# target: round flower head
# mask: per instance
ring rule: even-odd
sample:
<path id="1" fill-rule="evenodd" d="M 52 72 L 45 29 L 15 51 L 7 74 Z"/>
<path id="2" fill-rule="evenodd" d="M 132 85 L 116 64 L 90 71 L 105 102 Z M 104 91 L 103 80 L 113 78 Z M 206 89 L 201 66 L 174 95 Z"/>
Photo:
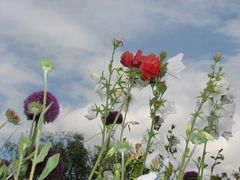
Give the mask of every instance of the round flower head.
<path id="1" fill-rule="evenodd" d="M 43 104 L 43 100 L 44 92 L 42 91 L 38 91 L 40 92 L 35 92 L 28 96 L 28 97 L 24 102 L 24 112 L 27 117 L 28 120 L 32 120 L 33 118 L 33 112 L 30 108 L 34 107 L 35 108 L 36 108 L 40 106 L 33 106 L 33 104 Z M 57 117 L 59 113 L 60 109 L 59 108 L 59 104 L 55 96 L 53 95 L 49 92 L 47 92 L 46 107 L 51 104 L 50 108 L 49 108 L 45 114 L 44 118 L 44 122 L 45 122 L 49 123 L 54 121 Z M 36 118 L 37 120 L 40 114 L 38 114 Z"/>
<path id="2" fill-rule="evenodd" d="M 116 117 L 118 113 L 118 111 L 111 111 L 108 115 L 107 119 L 106 120 L 106 125 L 108 125 L 113 124 Z M 116 124 L 120 124 L 124 121 L 123 120 L 122 114 L 120 114 L 116 122 Z"/>
<path id="3" fill-rule="evenodd" d="M 189 171 L 185 173 L 183 179 L 184 180 L 197 180 L 198 174 L 197 172 L 193 171 Z"/>
<path id="4" fill-rule="evenodd" d="M 58 164 L 45 179 L 46 180 L 61 180 L 63 176 L 64 170 L 64 163 L 63 158 L 60 154 L 60 156 Z M 44 161 L 38 164 L 37 163 L 36 169 L 34 174 L 35 178 L 39 177 L 43 171 L 46 165 L 49 158 L 58 153 L 60 152 L 55 148 L 51 147 L 48 152 L 47 156 L 45 157 Z M 28 167 L 31 167 L 31 163 L 30 166 Z"/>

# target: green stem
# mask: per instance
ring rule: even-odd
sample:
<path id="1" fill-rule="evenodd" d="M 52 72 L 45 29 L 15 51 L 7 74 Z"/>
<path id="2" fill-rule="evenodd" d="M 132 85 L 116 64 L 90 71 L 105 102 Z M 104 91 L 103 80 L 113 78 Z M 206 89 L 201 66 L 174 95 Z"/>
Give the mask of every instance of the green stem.
<path id="1" fill-rule="evenodd" d="M 201 160 L 201 165 L 199 169 L 200 170 L 201 168 L 200 179 L 201 180 L 203 179 L 203 173 L 205 166 L 205 157 L 206 153 L 207 141 L 204 143 L 204 146 Z"/>
<path id="2" fill-rule="evenodd" d="M 99 164 L 106 149 L 106 148 L 111 136 L 117 121 L 125 105 L 130 94 L 130 90 L 132 89 L 129 89 L 127 93 L 126 97 L 121 106 L 118 112 L 118 113 L 115 118 L 113 123 L 109 129 L 108 132 L 106 139 L 102 146 L 100 151 L 96 162 L 93 168 L 92 169 L 92 170 L 89 177 L 88 176 L 88 180 L 91 180 L 94 174 L 96 169 Z M 131 86 L 132 88 L 132 85 Z"/>
<path id="3" fill-rule="evenodd" d="M 15 133 L 19 128 L 18 126 L 10 135 L 3 145 L 2 145 L 0 149 L 0 154 L 2 150 L 7 143 Z"/>
<path id="4" fill-rule="evenodd" d="M 123 121 L 121 126 L 120 141 L 122 141 L 124 128 L 125 128 L 125 124 L 127 115 L 129 108 L 130 103 L 130 99 L 131 98 L 127 97 L 126 109 L 125 110 Z M 133 80 L 130 80 L 130 81 L 127 91 L 131 91 L 132 86 L 133 84 Z"/>
<path id="5" fill-rule="evenodd" d="M 0 129 L 4 127 L 8 122 L 8 121 L 4 122 L 0 127 Z"/>
<path id="6" fill-rule="evenodd" d="M 33 129 L 35 124 L 36 114 L 34 113 L 32 122 L 29 135 L 29 140 L 31 138 L 33 134 L 31 133 L 33 133 Z"/>
<path id="7" fill-rule="evenodd" d="M 37 123 L 39 123 L 37 128 L 38 128 L 37 132 L 37 136 L 36 147 L 34 153 L 34 157 L 32 166 L 29 180 L 33 180 L 35 169 L 37 162 L 36 163 L 38 152 L 40 141 L 42 130 L 42 125 L 44 121 L 45 111 L 46 105 L 47 89 L 47 72 L 49 71 L 44 71 L 44 92 L 43 103 L 43 107 L 42 112 L 43 112 L 42 116 L 40 116 L 39 122 Z"/>
<path id="8" fill-rule="evenodd" d="M 124 175 L 125 167 L 124 156 L 124 152 L 121 152 L 122 162 L 122 171 L 121 180 L 124 180 Z"/>
<path id="9" fill-rule="evenodd" d="M 19 175 L 22 163 L 23 157 L 21 154 L 20 159 L 18 165 L 17 174 L 16 172 L 16 177 L 13 178 L 16 180 L 18 180 Z"/>
<path id="10" fill-rule="evenodd" d="M 188 134 L 187 134 L 185 147 L 182 158 L 181 162 L 180 167 L 179 173 L 177 177 L 177 180 L 182 180 L 184 172 L 184 169 L 182 168 L 187 167 L 188 163 L 188 160 L 186 164 L 185 163 L 186 158 L 189 152 L 189 147 L 190 137 L 193 131 L 196 120 L 198 118 L 198 114 L 200 113 L 202 106 L 203 105 L 205 101 L 202 100 L 195 114 L 194 115 L 191 126 L 191 128 Z"/>
<path id="11" fill-rule="evenodd" d="M 146 160 L 148 152 L 152 144 L 152 139 L 154 135 L 153 133 L 154 129 L 155 122 L 157 117 L 156 118 L 156 113 L 159 108 L 159 107 L 154 106 L 154 108 L 155 109 L 151 110 L 151 117 L 152 119 L 150 131 L 148 133 L 148 138 L 149 136 L 148 140 L 146 150 L 143 157 L 143 163 L 140 171 L 140 175 L 142 175 L 144 170 Z M 152 87 L 153 93 L 156 98 L 160 101 L 162 100 L 163 96 L 163 94 L 154 93 L 154 87 Z"/>

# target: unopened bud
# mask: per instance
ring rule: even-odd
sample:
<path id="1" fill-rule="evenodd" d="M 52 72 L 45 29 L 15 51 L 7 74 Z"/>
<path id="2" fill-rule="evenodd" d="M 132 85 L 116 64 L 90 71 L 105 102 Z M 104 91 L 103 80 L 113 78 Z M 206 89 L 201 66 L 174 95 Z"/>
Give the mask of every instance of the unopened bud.
<path id="1" fill-rule="evenodd" d="M 19 116 L 15 113 L 17 112 L 12 111 L 14 110 L 8 109 L 7 108 L 6 115 L 8 122 L 13 123 L 11 124 L 18 125 L 20 121 L 20 120 Z"/>
<path id="2" fill-rule="evenodd" d="M 214 60 L 216 61 L 220 61 L 221 59 L 221 53 L 220 52 L 216 52 L 214 56 Z"/>

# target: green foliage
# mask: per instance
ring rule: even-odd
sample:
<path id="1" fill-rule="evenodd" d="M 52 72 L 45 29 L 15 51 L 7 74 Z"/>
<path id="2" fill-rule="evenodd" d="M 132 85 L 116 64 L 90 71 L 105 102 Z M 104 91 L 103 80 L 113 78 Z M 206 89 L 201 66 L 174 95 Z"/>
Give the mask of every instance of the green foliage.
<path id="1" fill-rule="evenodd" d="M 92 154 L 85 148 L 83 142 L 84 142 L 84 138 L 82 134 L 69 132 L 58 132 L 60 133 L 51 134 L 53 133 L 45 134 L 43 135 L 42 140 L 44 142 L 50 141 L 54 147 L 56 147 L 59 151 L 63 158 L 64 162 L 64 175 L 63 179 L 67 179 L 71 180 L 72 179 L 76 179 L 85 180 L 89 174 L 90 169 L 92 161 L 94 161 L 94 153 Z"/>
<path id="2" fill-rule="evenodd" d="M 48 176 L 51 172 L 52 171 L 53 171 L 56 166 L 57 166 L 59 161 L 60 155 L 59 153 L 58 153 L 54 155 L 48 159 L 46 166 L 45 166 L 43 171 L 39 178 L 37 179 L 42 180 Z"/>

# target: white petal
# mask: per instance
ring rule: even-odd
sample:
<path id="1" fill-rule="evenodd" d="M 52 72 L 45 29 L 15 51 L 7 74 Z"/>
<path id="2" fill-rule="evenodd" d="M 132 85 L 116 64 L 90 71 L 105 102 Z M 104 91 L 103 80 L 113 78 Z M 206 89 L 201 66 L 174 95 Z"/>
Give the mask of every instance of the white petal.
<path id="1" fill-rule="evenodd" d="M 209 100 L 207 100 L 202 106 L 202 107 L 201 111 L 203 115 L 208 116 L 210 115 L 213 105 L 213 101 Z"/>
<path id="2" fill-rule="evenodd" d="M 166 101 L 164 104 L 164 106 L 159 108 L 158 112 L 163 119 L 166 119 L 169 114 L 173 114 L 176 113 L 176 107 L 174 102 L 170 101 Z"/>
<path id="3" fill-rule="evenodd" d="M 93 104 L 92 106 L 88 108 L 88 111 L 87 115 L 84 116 L 89 120 L 92 120 L 96 118 L 97 117 L 97 113 L 93 110 L 96 108 Z"/>
<path id="4" fill-rule="evenodd" d="M 157 177 L 157 173 L 153 172 L 148 173 L 150 174 L 146 174 L 141 176 L 136 179 L 138 180 L 155 180 Z"/>
<path id="5" fill-rule="evenodd" d="M 163 160 L 163 162 L 164 166 L 169 167 L 170 163 L 172 165 L 174 170 L 176 170 L 178 168 L 179 164 L 179 163 L 176 159 L 172 158 L 167 158 Z"/>
<path id="6" fill-rule="evenodd" d="M 96 94 L 99 95 L 101 100 L 103 100 L 106 96 L 105 90 L 104 92 L 102 88 L 100 85 L 97 85 L 95 89 Z"/>
<path id="7" fill-rule="evenodd" d="M 101 77 L 99 74 L 93 72 L 92 74 L 91 72 L 91 78 L 94 80 L 99 81 Z"/>
<path id="8" fill-rule="evenodd" d="M 151 169 L 152 160 L 156 159 L 157 158 L 158 160 L 159 156 L 159 153 L 161 153 L 157 150 L 151 153 L 148 153 L 145 164 L 145 166 L 147 169 Z"/>
<path id="9" fill-rule="evenodd" d="M 136 79 L 138 80 L 135 80 L 135 84 L 136 82 L 135 87 L 141 90 L 149 85 L 149 81 L 144 81 L 140 79 Z"/>
<path id="10" fill-rule="evenodd" d="M 184 55 L 183 53 L 179 53 L 179 54 L 173 57 L 168 59 L 167 62 L 168 63 L 167 68 L 167 72 L 168 74 L 178 78 L 180 78 L 180 72 L 184 70 L 186 67 L 182 62 L 183 57 Z"/>
<path id="11" fill-rule="evenodd" d="M 103 174 L 103 179 L 106 180 L 113 180 L 114 177 L 112 171 L 108 170 L 109 171 L 104 171 Z"/>
<path id="12" fill-rule="evenodd" d="M 215 92 L 212 96 L 215 101 L 216 103 L 216 101 L 220 101 L 221 97 L 221 96 L 226 95 L 227 95 L 228 91 L 229 83 L 226 79 L 222 79 L 222 80 L 216 82 Z"/>

